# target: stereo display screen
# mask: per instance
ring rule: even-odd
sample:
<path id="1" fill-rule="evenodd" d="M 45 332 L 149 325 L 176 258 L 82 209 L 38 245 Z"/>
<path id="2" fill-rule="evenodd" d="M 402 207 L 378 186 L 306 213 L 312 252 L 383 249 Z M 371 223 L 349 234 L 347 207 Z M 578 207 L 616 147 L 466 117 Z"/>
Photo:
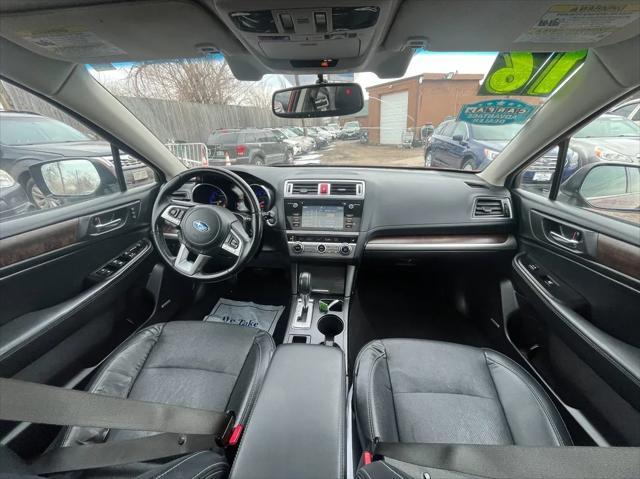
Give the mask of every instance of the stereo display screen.
<path id="1" fill-rule="evenodd" d="M 301 224 L 302 228 L 325 229 L 329 229 L 334 230 L 343 229 L 344 221 L 344 206 L 337 206 L 315 205 L 311 206 L 303 205 L 302 210 L 302 219 Z"/>

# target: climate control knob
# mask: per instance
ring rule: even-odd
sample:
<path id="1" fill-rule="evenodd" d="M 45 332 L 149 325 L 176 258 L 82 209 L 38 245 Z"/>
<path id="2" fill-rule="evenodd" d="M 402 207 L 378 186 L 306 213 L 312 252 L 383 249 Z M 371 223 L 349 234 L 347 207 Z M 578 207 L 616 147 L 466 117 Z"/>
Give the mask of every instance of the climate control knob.
<path id="1" fill-rule="evenodd" d="M 350 245 L 344 244 L 340 247 L 340 254 L 346 256 L 350 254 L 351 252 L 351 247 L 349 246 Z"/>
<path id="2" fill-rule="evenodd" d="M 317 251 L 321 253 L 324 253 L 326 250 L 326 246 L 323 244 L 319 244 L 317 247 Z"/>
<path id="3" fill-rule="evenodd" d="M 298 254 L 303 252 L 304 250 L 304 248 L 302 244 L 300 243 L 296 243 L 292 246 L 293 252 Z"/>

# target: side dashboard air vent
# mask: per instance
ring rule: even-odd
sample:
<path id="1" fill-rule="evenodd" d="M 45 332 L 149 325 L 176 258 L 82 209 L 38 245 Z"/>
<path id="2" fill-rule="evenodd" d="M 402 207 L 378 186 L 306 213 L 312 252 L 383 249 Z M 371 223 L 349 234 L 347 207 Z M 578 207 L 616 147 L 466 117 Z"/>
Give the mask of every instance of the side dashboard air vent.
<path id="1" fill-rule="evenodd" d="M 509 198 L 481 198 L 476 199 L 474 204 L 473 213 L 473 218 L 511 218 L 511 204 Z"/>
<path id="2" fill-rule="evenodd" d="M 184 190 L 176 190 L 175 192 L 171 193 L 171 197 L 175 199 L 182 200 L 189 200 L 189 192 Z"/>

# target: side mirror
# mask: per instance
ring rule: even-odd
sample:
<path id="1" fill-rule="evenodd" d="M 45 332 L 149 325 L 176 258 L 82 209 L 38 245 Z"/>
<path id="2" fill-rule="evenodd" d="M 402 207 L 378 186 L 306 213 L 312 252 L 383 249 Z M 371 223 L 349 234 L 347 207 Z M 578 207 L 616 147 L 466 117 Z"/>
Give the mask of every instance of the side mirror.
<path id="1" fill-rule="evenodd" d="M 455 134 L 457 135 L 453 135 L 452 140 L 458 142 L 458 143 L 462 143 L 464 140 L 464 139 L 463 135 L 459 134 Z"/>
<path id="2" fill-rule="evenodd" d="M 348 115 L 358 112 L 363 108 L 364 104 L 362 89 L 357 83 L 323 83 L 321 84 L 302 86 L 276 91 L 272 99 L 272 110 L 276 116 L 284 118 L 305 118 L 330 117 Z"/>
<path id="3" fill-rule="evenodd" d="M 103 184 L 103 176 L 92 160 L 83 158 L 65 158 L 58 160 L 35 164 L 29 167 L 32 178 L 44 195 L 56 198 L 70 198 L 87 197 L 96 193 Z"/>
<path id="4" fill-rule="evenodd" d="M 572 198 L 583 206 L 601 209 L 620 211 L 640 211 L 640 165 L 613 163 L 594 163 L 585 166 L 576 172 L 562 185 L 561 192 Z"/>

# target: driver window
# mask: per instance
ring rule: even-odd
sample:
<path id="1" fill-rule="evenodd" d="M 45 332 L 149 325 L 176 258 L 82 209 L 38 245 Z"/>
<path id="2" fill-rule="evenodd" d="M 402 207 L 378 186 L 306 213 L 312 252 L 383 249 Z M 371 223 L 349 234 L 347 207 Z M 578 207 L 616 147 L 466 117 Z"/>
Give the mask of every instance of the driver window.
<path id="1" fill-rule="evenodd" d="M 457 122 L 454 130 L 451 136 L 461 135 L 465 141 L 468 137 L 468 132 L 465 123 L 461 122 Z"/>
<path id="2" fill-rule="evenodd" d="M 0 111 L 0 222 L 6 222 L 25 215 L 44 214 L 54 209 L 108 195 L 120 193 L 121 189 L 117 177 L 117 167 L 112 158 L 111 144 L 79 122 L 51 104 L 14 85 L 3 82 L 0 86 L 5 95 L 0 95 L 1 106 Z M 155 183 L 154 171 L 131 156 L 121 152 L 121 162 L 127 189 Z"/>

